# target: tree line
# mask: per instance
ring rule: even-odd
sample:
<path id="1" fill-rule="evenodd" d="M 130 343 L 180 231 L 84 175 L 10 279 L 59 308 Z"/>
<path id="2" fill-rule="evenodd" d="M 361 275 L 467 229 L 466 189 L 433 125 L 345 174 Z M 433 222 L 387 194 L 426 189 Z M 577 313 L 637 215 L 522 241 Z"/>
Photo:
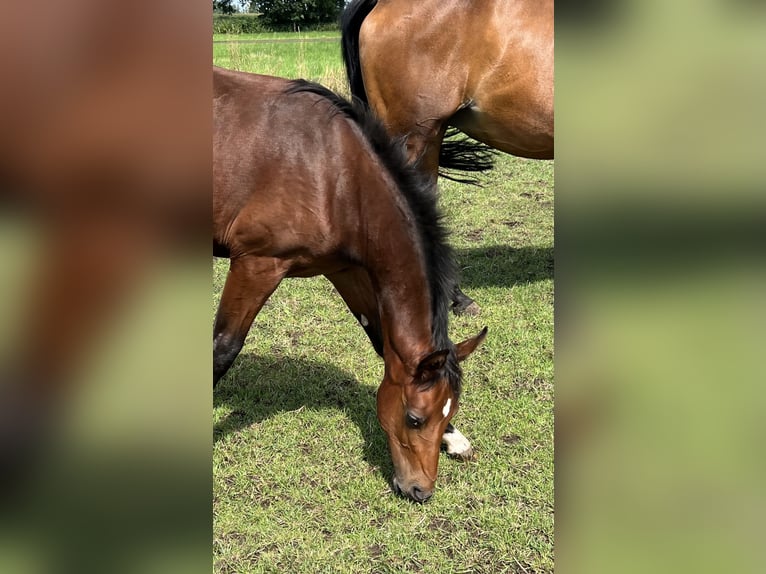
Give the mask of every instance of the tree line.
<path id="1" fill-rule="evenodd" d="M 261 14 L 265 25 L 276 28 L 282 28 L 294 26 L 320 24 L 336 22 L 347 1 L 345 0 L 213 0 L 213 12 L 225 14 L 232 14 L 242 11 Z"/>

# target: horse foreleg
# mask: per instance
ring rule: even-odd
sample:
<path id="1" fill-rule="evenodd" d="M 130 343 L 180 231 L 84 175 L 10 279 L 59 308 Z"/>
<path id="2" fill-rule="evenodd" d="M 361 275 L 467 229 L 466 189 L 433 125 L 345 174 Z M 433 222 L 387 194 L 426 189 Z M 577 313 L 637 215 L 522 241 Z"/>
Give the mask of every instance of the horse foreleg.
<path id="1" fill-rule="evenodd" d="M 466 461 L 472 460 L 474 456 L 473 448 L 467 438 L 450 423 L 447 427 L 442 438 L 442 444 L 445 445 L 447 454 L 451 457 Z"/>
<path id="2" fill-rule="evenodd" d="M 256 316 L 269 296 L 273 293 L 285 274 L 280 261 L 272 258 L 242 257 L 231 261 L 229 270 L 216 316 L 213 337 L 214 387 L 229 369 L 241 350 L 248 332 Z"/>

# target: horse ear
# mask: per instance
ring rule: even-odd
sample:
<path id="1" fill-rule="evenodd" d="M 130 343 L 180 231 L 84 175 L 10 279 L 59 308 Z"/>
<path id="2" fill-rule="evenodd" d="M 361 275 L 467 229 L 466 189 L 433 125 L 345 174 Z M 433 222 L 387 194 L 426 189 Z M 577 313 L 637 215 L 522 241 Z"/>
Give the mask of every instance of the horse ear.
<path id="1" fill-rule="evenodd" d="M 466 358 L 482 343 L 486 336 L 489 329 L 485 326 L 483 330 L 479 334 L 456 345 L 456 353 L 458 362 L 462 361 Z"/>
<path id="2" fill-rule="evenodd" d="M 432 378 L 444 367 L 449 351 L 447 350 L 442 350 L 438 351 L 434 351 L 421 360 L 416 371 L 416 378 L 424 381 Z"/>

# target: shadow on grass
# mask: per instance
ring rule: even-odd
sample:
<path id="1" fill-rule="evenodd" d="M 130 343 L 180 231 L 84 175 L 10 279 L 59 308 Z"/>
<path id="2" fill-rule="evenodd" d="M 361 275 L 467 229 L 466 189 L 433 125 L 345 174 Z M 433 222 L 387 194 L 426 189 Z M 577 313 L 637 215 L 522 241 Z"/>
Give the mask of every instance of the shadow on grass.
<path id="1" fill-rule="evenodd" d="M 294 411 L 302 407 L 317 409 L 342 409 L 360 430 L 364 441 L 364 458 L 371 465 L 388 481 L 392 475 L 393 469 L 384 432 L 379 425 L 376 413 L 376 391 L 359 383 L 353 375 L 328 364 L 292 358 L 261 357 L 245 353 L 239 356 L 231 371 L 216 387 L 213 397 L 214 407 L 227 406 L 232 412 L 214 426 L 213 437 L 214 443 L 229 434 L 282 412 Z"/>
<path id="2" fill-rule="evenodd" d="M 510 287 L 517 285 L 523 285 L 553 278 L 554 268 L 553 247 L 531 247 L 515 248 L 506 245 L 498 246 L 456 249 L 456 253 L 458 262 L 461 269 L 461 285 L 465 287 L 483 287 L 487 286 Z"/>

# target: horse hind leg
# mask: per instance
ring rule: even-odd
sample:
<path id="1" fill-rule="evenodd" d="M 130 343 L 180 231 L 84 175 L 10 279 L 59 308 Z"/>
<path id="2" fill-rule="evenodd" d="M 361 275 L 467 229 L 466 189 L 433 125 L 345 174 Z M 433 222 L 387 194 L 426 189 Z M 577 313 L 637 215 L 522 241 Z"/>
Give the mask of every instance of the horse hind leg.
<path id="1" fill-rule="evenodd" d="M 459 284 L 454 285 L 452 296 L 452 309 L 455 315 L 460 315 L 464 314 L 470 316 L 476 316 L 480 314 L 481 310 L 480 306 L 472 299 L 461 290 Z"/>
<path id="2" fill-rule="evenodd" d="M 450 423 L 447 427 L 442 438 L 442 443 L 445 447 L 446 452 L 450 457 L 465 461 L 473 460 L 474 456 L 473 448 L 467 438 Z"/>
<path id="3" fill-rule="evenodd" d="M 213 382 L 214 386 L 226 374 L 241 350 L 248 332 L 256 316 L 266 301 L 286 274 L 280 261 L 271 258 L 243 257 L 232 260 L 216 316 L 213 335 L 213 361 L 214 371 Z"/>

